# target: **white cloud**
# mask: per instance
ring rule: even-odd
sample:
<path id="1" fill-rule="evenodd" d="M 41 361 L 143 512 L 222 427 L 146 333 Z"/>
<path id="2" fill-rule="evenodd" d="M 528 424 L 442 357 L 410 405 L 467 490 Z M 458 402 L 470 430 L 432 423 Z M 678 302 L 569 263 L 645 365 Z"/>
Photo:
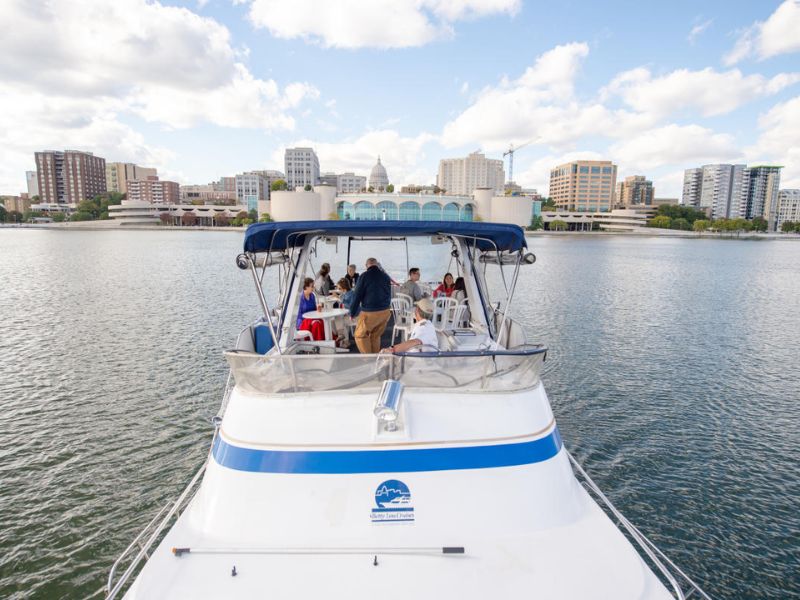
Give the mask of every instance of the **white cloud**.
<path id="1" fill-rule="evenodd" d="M 202 17 L 185 8 L 172 7 L 145 0 L 97 0 L 38 2 L 7 0 L 0 4 L 0 22 L 13 23 L 0 38 L 0 78 L 3 82 L 3 117 L 11 126 L 0 128 L 0 142 L 8 156 L 0 167 L 0 187 L 15 192 L 23 180 L 22 170 L 32 168 L 33 152 L 38 149 L 86 146 L 113 160 L 128 158 L 151 164 L 166 160 L 171 154 L 151 147 L 125 121 L 130 114 L 174 129 L 206 123 L 227 127 L 291 130 L 295 125 L 292 113 L 304 100 L 318 98 L 319 92 L 309 83 L 295 82 L 282 87 L 272 80 L 257 78 L 241 61 L 243 51 L 232 48 L 229 30 L 211 18 Z M 24 165 L 13 177 L 9 165 Z"/>
<path id="2" fill-rule="evenodd" d="M 648 69 L 642 67 L 618 74 L 600 93 L 605 99 L 618 94 L 625 103 L 637 111 L 661 117 L 685 109 L 698 110 L 704 117 L 728 113 L 751 100 L 777 93 L 786 87 L 800 81 L 800 73 L 781 73 L 769 79 L 761 75 L 744 75 L 737 69 L 720 72 L 711 68 L 695 71 L 680 69 L 659 77 L 653 77 Z"/>
<path id="3" fill-rule="evenodd" d="M 781 188 L 800 187 L 800 135 L 800 95 L 785 102 L 776 105 L 759 118 L 759 128 L 763 131 L 754 145 L 745 149 L 748 160 L 754 163 L 764 163 L 779 164 L 785 167 L 782 176 Z"/>
<path id="4" fill-rule="evenodd" d="M 35 169 L 33 154 L 36 150 L 70 148 L 86 150 L 109 159 L 134 162 L 161 168 L 171 162 L 176 156 L 168 149 L 148 144 L 142 135 L 127 125 L 119 121 L 113 107 L 104 99 L 54 98 L 18 85 L 6 85 L 0 97 L 0 139 L 3 158 L 0 162 L 0 190 L 14 194 L 24 191 L 24 171 Z"/>
<path id="5" fill-rule="evenodd" d="M 379 129 L 366 132 L 359 136 L 339 143 L 323 142 L 306 139 L 293 141 L 289 146 L 311 146 L 316 149 L 323 171 L 345 172 L 350 171 L 360 175 L 368 176 L 379 155 L 391 182 L 398 188 L 403 185 L 411 183 L 432 183 L 436 174 L 425 166 L 427 158 L 425 151 L 427 145 L 435 141 L 435 136 L 424 132 L 412 137 L 404 137 L 394 129 Z M 272 161 L 278 164 L 283 164 L 283 148 L 273 152 Z"/>
<path id="6" fill-rule="evenodd" d="M 682 197 L 682 191 L 684 175 L 684 169 L 674 171 L 658 176 L 652 178 L 654 189 L 654 196 L 657 198 L 671 198 L 680 200 Z"/>
<path id="7" fill-rule="evenodd" d="M 711 130 L 697 125 L 685 125 L 670 124 L 665 126 L 645 131 L 610 146 L 608 156 L 618 163 L 624 165 L 626 170 L 633 171 L 650 169 L 664 165 L 671 165 L 698 162 L 712 163 L 733 160 L 741 154 L 732 135 L 721 133 L 715 133 Z"/>
<path id="8" fill-rule="evenodd" d="M 515 14 L 519 9 L 521 0 L 371 0 L 367 2 L 353 0 L 252 0 L 248 17 L 256 27 L 268 29 L 273 36 L 283 39 L 301 38 L 327 47 L 344 48 L 400 48 L 421 46 L 435 40 L 453 36 L 453 22 L 478 18 L 494 14 Z"/>
<path id="9" fill-rule="evenodd" d="M 782 54 L 800 51 L 800 0 L 785 0 L 765 22 L 756 22 L 741 33 L 733 48 L 723 58 L 723 62 L 727 65 L 732 65 L 750 56 L 754 56 L 761 60 Z"/>
<path id="10" fill-rule="evenodd" d="M 592 152 L 583 155 L 568 152 L 587 147 L 604 150 L 602 158 L 614 160 L 624 171 L 638 174 L 655 173 L 669 186 L 666 192 L 674 192 L 674 182 L 667 182 L 660 172 L 664 168 L 684 167 L 718 161 L 744 160 L 735 136 L 715 131 L 699 124 L 679 124 L 676 119 L 706 117 L 728 113 L 754 100 L 771 96 L 800 81 L 800 73 L 781 73 L 770 78 L 759 74 L 745 75 L 737 69 L 719 71 L 709 68 L 698 70 L 680 69 L 655 77 L 648 68 L 640 67 L 619 73 L 604 87 L 583 97 L 576 92 L 575 83 L 588 50 L 587 44 L 573 43 L 557 47 L 543 54 L 518 79 L 501 79 L 497 85 L 484 88 L 465 109 L 444 126 L 441 141 L 445 147 L 478 147 L 498 154 L 512 143 L 518 145 L 530 140 L 534 143 L 524 152 L 534 154 L 538 145 L 547 147 L 548 155 L 527 166 L 520 162 L 515 177 L 522 185 L 543 188 L 551 167 L 572 157 L 599 158 L 600 154 Z M 778 132 L 777 124 L 770 135 L 781 139 L 772 143 L 783 148 L 781 156 L 787 156 L 789 137 Z M 788 109 L 769 118 L 786 126 Z M 771 139 L 765 132 L 764 145 Z"/>
<path id="11" fill-rule="evenodd" d="M 695 24 L 690 31 L 686 39 L 692 44 L 694 44 L 697 38 L 710 27 L 713 22 L 713 18 L 705 21 Z"/>
<path id="12" fill-rule="evenodd" d="M 518 145 L 531 140 L 537 143 L 556 145 L 568 144 L 583 135 L 602 133 L 614 127 L 624 116 L 596 103 L 581 104 L 574 96 L 574 80 L 589 49 L 586 43 L 572 43 L 558 46 L 538 57 L 534 65 L 528 68 L 517 80 L 504 79 L 495 87 L 487 87 L 479 93 L 472 104 L 444 127 L 441 142 L 449 148 L 478 143 L 486 150 L 501 150 L 512 142 Z"/>

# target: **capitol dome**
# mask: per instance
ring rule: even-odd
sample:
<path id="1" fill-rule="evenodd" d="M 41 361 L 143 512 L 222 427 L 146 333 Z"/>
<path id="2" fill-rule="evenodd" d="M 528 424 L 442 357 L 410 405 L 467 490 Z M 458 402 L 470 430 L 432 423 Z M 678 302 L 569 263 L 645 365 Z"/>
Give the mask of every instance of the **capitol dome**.
<path id="1" fill-rule="evenodd" d="M 369 186 L 376 192 L 381 191 L 385 191 L 387 186 L 389 185 L 389 179 L 385 168 L 381 163 L 380 155 L 379 157 L 378 155 L 377 164 L 372 168 L 369 179 Z"/>

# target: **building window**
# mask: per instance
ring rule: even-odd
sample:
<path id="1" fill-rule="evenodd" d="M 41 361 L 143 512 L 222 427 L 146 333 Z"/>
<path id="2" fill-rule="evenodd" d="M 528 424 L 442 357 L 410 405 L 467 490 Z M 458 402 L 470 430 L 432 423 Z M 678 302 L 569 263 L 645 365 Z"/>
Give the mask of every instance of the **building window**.
<path id="1" fill-rule="evenodd" d="M 408 201 L 410 202 L 405 202 L 400 205 L 399 210 L 400 220 L 407 220 L 420 221 L 420 208 L 418 204 L 414 202 Z"/>
<path id="2" fill-rule="evenodd" d="M 600 167 L 594 166 L 592 167 L 591 168 L 591 173 L 594 174 L 598 174 L 601 172 Z"/>
<path id="3" fill-rule="evenodd" d="M 423 220 L 441 220 L 442 217 L 441 206 L 438 202 L 428 202 L 422 207 L 422 211 L 421 215 Z"/>
<path id="4" fill-rule="evenodd" d="M 337 203 L 337 213 L 340 219 L 344 220 L 348 220 L 354 218 L 353 216 L 354 212 L 352 203 L 344 201 Z"/>
<path id="5" fill-rule="evenodd" d="M 603 167 L 602 169 L 602 173 L 607 174 L 611 174 L 612 172 L 612 167 Z"/>
<path id="6" fill-rule="evenodd" d="M 453 203 L 448 203 L 450 204 L 445 205 L 442 212 L 442 220 L 447 221 L 459 221 L 459 208 L 457 204 Z"/>
<path id="7" fill-rule="evenodd" d="M 383 201 L 378 203 L 377 208 L 377 219 L 382 220 L 398 220 L 398 208 L 396 204 L 392 202 L 387 201 Z"/>
<path id="8" fill-rule="evenodd" d="M 363 201 L 357 202 L 354 206 L 354 218 L 357 220 L 375 220 L 375 208 L 370 202 Z"/>
<path id="9" fill-rule="evenodd" d="M 589 167 L 585 166 L 581 166 L 579 172 L 582 173 L 589 173 Z"/>

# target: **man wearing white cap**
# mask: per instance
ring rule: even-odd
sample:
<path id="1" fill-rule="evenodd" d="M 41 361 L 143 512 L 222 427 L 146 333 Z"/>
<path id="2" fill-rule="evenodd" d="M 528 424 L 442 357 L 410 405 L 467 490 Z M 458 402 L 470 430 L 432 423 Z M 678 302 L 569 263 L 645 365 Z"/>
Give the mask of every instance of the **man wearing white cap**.
<path id="1" fill-rule="evenodd" d="M 432 351 L 438 348 L 438 341 L 436 331 L 431 320 L 434 308 L 433 303 L 430 298 L 424 297 L 415 303 L 415 319 L 416 323 L 414 327 L 411 331 L 408 340 L 390 347 L 382 350 L 383 353 L 406 352 L 420 346 L 427 346 L 424 348 L 417 348 L 421 351 Z"/>

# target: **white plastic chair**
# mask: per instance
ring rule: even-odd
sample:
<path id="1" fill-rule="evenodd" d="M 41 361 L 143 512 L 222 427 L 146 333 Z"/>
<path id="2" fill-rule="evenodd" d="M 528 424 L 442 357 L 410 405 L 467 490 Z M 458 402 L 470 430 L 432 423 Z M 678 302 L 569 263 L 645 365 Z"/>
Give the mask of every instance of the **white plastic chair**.
<path id="1" fill-rule="evenodd" d="M 434 305 L 432 321 L 434 326 L 437 330 L 444 330 L 450 314 L 457 305 L 458 304 L 455 299 L 444 296 L 439 296 L 434 301 Z"/>
<path id="2" fill-rule="evenodd" d="M 413 319 L 412 304 L 410 298 L 404 294 L 399 294 L 391 300 L 391 308 L 394 319 L 394 323 L 391 343 L 394 344 L 397 333 L 400 332 L 401 336 L 401 341 L 405 341 L 413 326 Z"/>
<path id="3" fill-rule="evenodd" d="M 468 306 L 464 304 L 458 304 L 449 311 L 445 324 L 442 329 L 448 329 L 463 328 L 467 319 L 468 311 Z"/>

